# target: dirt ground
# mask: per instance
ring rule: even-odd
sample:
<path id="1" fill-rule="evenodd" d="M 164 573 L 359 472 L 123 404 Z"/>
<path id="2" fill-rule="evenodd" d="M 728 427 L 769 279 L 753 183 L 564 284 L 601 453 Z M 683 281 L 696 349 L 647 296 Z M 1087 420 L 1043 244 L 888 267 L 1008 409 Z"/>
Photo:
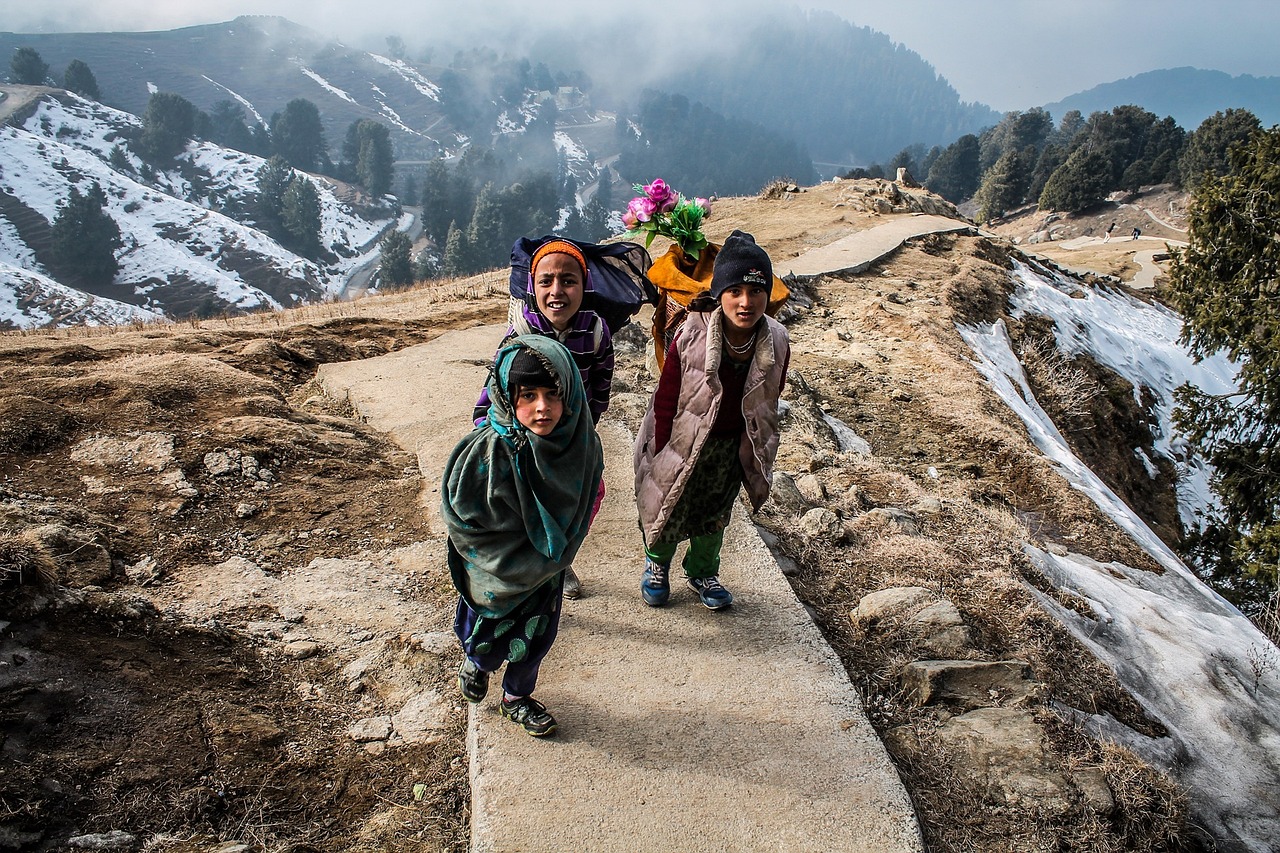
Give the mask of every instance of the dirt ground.
<path id="1" fill-rule="evenodd" d="M 448 714 L 429 737 L 414 743 L 360 742 L 348 727 L 420 693 L 454 697 L 449 633 L 453 597 L 420 506 L 423 485 L 412 458 L 364 426 L 311 382 L 318 364 L 382 354 L 505 314 L 505 270 L 461 282 L 273 315 L 159 327 L 0 336 L 0 695 L 0 850 L 53 850 L 71 835 L 125 831 L 138 839 L 129 849 L 319 851 L 464 850 L 469 819 L 463 712 Z M 1201 850 L 1177 786 L 1127 753 L 1091 741 L 1050 710 L 1052 701 L 1114 717 L 1142 732 L 1160 731 L 1104 669 L 1037 607 L 1028 589 L 1044 585 L 1021 557 L 1020 542 L 1062 543 L 1102 561 L 1150 562 L 1034 451 L 1021 428 L 973 372 L 954 324 L 1002 315 L 1010 245 L 978 236 L 917 239 L 867 273 L 798 288 L 790 324 L 794 354 L 787 398 L 796 411 L 837 416 L 871 444 L 873 455 L 820 459 L 800 433 L 784 437 L 777 468 L 797 483 L 819 470 L 818 498 L 848 521 L 881 507 L 892 521 L 848 523 L 841 542 L 807 540 L 781 514 L 761 513 L 779 554 L 796 567 L 791 581 L 848 668 L 909 787 L 931 850 Z M 867 635 L 852 624 L 849 612 L 868 591 L 910 584 L 946 592 L 974 631 L 976 659 L 1025 659 L 1045 692 L 1037 708 L 1057 764 L 1097 769 L 1114 797 L 1110 807 L 1078 801 L 1054 815 L 998 799 L 959 773 L 932 734 L 958 708 L 914 706 L 898 678 L 920 651 L 906 634 Z M 783 268 L 786 259 L 879 221 L 865 200 L 873 182 L 836 182 L 771 198 L 717 200 L 707 235 L 717 242 L 738 226 L 752 232 Z M 1169 481 L 1136 492 L 1126 472 L 1108 464 L 1106 439 L 1140 414 L 1096 409 L 1063 429 L 1083 454 L 1172 537 Z M 619 361 L 615 392 L 645 394 L 652 385 L 637 349 Z M 333 599 L 303 613 L 291 604 L 304 590 L 311 600 Z M 1037 328 L 1010 324 L 1016 339 L 1034 343 Z M 640 414 L 620 406 L 608 416 L 630 423 Z M 910 531 L 893 512 L 910 507 Z"/>

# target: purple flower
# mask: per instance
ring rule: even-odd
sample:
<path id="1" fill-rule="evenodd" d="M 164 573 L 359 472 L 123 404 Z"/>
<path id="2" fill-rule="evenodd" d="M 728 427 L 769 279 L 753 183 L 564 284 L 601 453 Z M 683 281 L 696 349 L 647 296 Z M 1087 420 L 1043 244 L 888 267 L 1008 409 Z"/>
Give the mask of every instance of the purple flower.
<path id="1" fill-rule="evenodd" d="M 655 179 L 652 183 L 644 187 L 644 192 L 657 206 L 660 212 L 667 212 L 673 208 L 677 200 L 677 193 L 662 179 Z"/>
<path id="2" fill-rule="evenodd" d="M 704 215 L 709 216 L 711 212 L 711 203 L 709 199 L 699 197 L 695 199 L 695 204 L 703 209 Z"/>
<path id="3" fill-rule="evenodd" d="M 628 212 L 632 214 L 639 222 L 648 222 L 658 211 L 658 206 L 652 198 L 643 196 L 634 198 L 628 203 Z"/>

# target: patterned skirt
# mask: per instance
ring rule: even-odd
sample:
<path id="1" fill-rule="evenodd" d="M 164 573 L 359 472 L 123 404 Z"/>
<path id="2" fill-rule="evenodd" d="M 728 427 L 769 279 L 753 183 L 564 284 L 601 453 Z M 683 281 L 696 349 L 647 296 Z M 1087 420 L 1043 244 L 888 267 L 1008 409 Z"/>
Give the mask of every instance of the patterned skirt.
<path id="1" fill-rule="evenodd" d="M 741 464 L 738 456 L 740 437 L 735 435 L 726 437 L 711 436 L 706 440 L 688 480 L 665 526 L 652 545 L 673 544 L 695 537 L 709 535 L 722 530 L 727 526 L 743 480 Z"/>

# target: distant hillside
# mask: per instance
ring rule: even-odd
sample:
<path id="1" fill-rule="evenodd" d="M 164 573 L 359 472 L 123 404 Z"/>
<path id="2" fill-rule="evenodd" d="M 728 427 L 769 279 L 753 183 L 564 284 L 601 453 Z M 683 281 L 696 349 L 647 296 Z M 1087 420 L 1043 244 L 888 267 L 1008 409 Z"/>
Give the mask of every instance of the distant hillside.
<path id="1" fill-rule="evenodd" d="M 176 92 L 206 112 L 218 101 L 233 100 L 244 105 L 247 119 L 266 122 L 294 98 L 305 98 L 316 104 L 324 121 L 327 146 L 336 150 L 352 121 L 368 118 L 381 121 L 392 129 L 400 155 L 427 158 L 441 153 L 440 138 L 450 140 L 451 128 L 440 105 L 439 86 L 417 69 L 388 58 L 345 47 L 341 43 L 280 17 L 243 16 L 231 22 L 155 32 L 115 33 L 31 34 L 0 33 L 0 56 L 6 65 L 15 48 L 28 45 L 38 51 L 58 81 L 71 59 L 86 61 L 97 79 L 105 104 L 142 116 L 152 91 Z"/>
<path id="2" fill-rule="evenodd" d="M 1266 128 L 1280 122 L 1280 77 L 1232 76 L 1223 72 L 1185 67 L 1152 71 L 1098 86 L 1043 107 L 1057 120 L 1070 110 L 1077 109 L 1086 117 L 1092 112 L 1109 110 L 1116 106 L 1130 104 L 1140 106 L 1161 117 L 1172 116 L 1179 125 L 1190 131 L 1216 112 L 1232 108 L 1245 108 L 1254 113 Z"/>
<path id="3" fill-rule="evenodd" d="M 288 251 L 254 224 L 260 158 L 204 142 L 191 142 L 169 169 L 153 169 L 127 147 L 141 126 L 135 116 L 56 90 L 37 99 L 0 130 L 0 329 L 125 322 L 132 318 L 207 316 L 298 305 L 336 296 L 392 218 L 389 210 L 373 221 L 357 215 L 338 196 L 349 192 L 328 178 L 308 175 L 318 194 L 322 259 L 315 262 Z M 106 212 L 120 228 L 123 246 L 117 253 L 120 268 L 112 283 L 90 293 L 69 286 L 55 276 L 51 226 L 74 186 L 83 194 L 96 182 L 106 193 Z"/>
<path id="4" fill-rule="evenodd" d="M 944 145 L 967 133 L 975 133 L 998 122 L 1001 115 L 986 105 L 962 102 L 954 88 L 914 51 L 867 27 L 859 27 L 829 12 L 811 12 L 777 16 L 761 21 L 730 59 L 710 52 L 700 59 L 686 57 L 678 72 L 671 75 L 665 86 L 726 115 L 755 121 L 792 135 L 805 146 L 816 162 L 852 166 L 887 160 L 910 144 Z"/>

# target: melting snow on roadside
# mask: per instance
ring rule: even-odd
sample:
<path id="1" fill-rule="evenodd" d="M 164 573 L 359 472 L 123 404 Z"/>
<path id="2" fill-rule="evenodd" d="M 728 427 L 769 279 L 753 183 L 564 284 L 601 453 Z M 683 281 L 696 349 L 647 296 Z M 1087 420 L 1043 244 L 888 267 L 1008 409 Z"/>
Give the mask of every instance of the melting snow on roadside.
<path id="1" fill-rule="evenodd" d="M 1074 453 L 1034 398 L 1002 322 L 958 329 L 977 357 L 974 363 L 1005 403 L 1022 419 L 1034 442 L 1072 486 L 1090 497 L 1166 569 L 1159 575 L 1115 563 L 1102 565 L 1080 554 L 1053 555 L 1027 544 L 1025 551 L 1053 584 L 1084 599 L 1088 613 L 1076 612 L 1037 592 L 1042 604 L 1113 670 L 1146 710 L 1169 731 L 1168 737 L 1152 741 L 1107 718 L 1086 719 L 1102 736 L 1120 740 L 1176 775 L 1189 791 L 1197 817 L 1229 849 L 1272 851 L 1280 830 L 1280 653 L 1239 611 L 1203 584 L 1177 557 Z M 1209 499 L 1206 471 L 1187 462 L 1170 423 L 1173 388 L 1187 380 L 1215 394 L 1234 387 L 1235 369 L 1224 359 L 1208 359 L 1197 366 L 1176 341 L 1182 324 L 1174 313 L 1113 291 L 1087 290 L 1081 299 L 1078 283 L 1045 278 L 1026 267 L 1018 267 L 1014 314 L 1040 313 L 1056 320 L 1059 347 L 1070 353 L 1086 353 L 1156 395 L 1160 422 L 1156 450 L 1176 460 L 1187 481 L 1179 484 L 1184 515 Z"/>

